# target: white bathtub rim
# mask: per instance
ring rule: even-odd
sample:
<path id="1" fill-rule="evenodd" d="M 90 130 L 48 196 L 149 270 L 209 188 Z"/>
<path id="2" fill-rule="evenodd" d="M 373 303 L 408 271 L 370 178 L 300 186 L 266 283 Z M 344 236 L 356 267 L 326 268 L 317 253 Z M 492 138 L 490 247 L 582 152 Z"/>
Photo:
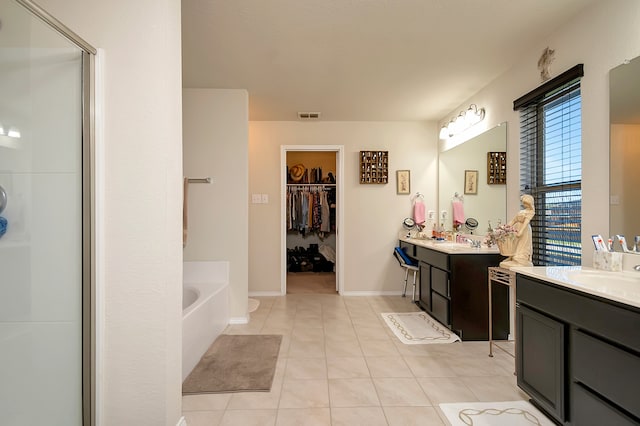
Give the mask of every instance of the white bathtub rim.
<path id="1" fill-rule="evenodd" d="M 187 306 L 183 308 L 183 316 L 184 318 L 185 311 L 189 310 L 195 303 L 197 303 L 201 296 L 201 292 L 196 286 L 186 285 L 183 284 L 183 303 L 184 301 L 185 295 L 185 291 L 191 291 L 195 293 L 195 297 L 194 301 Z"/>
<path id="2" fill-rule="evenodd" d="M 189 317 L 193 311 L 223 290 L 229 285 L 225 282 L 201 282 L 199 283 L 183 283 L 183 287 L 191 289 L 197 293 L 197 297 L 195 301 L 183 310 L 183 314 L 182 316 L 183 320 Z"/>

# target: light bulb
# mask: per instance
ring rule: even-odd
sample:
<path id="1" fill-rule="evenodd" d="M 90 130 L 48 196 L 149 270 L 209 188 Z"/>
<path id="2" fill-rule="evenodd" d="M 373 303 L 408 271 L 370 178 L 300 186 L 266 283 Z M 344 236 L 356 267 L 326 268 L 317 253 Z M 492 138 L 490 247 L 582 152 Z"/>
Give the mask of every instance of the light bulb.
<path id="1" fill-rule="evenodd" d="M 443 126 L 440 131 L 439 138 L 442 139 L 447 139 L 449 136 L 449 131 L 447 127 L 448 126 Z"/>
<path id="2" fill-rule="evenodd" d="M 475 105 L 471 105 L 467 111 L 465 116 L 469 125 L 470 126 L 477 123 L 478 121 L 477 109 L 473 107 Z"/>
<path id="3" fill-rule="evenodd" d="M 7 136 L 14 138 L 20 138 L 21 136 L 20 132 L 16 129 L 14 128 L 10 128 L 7 134 Z"/>

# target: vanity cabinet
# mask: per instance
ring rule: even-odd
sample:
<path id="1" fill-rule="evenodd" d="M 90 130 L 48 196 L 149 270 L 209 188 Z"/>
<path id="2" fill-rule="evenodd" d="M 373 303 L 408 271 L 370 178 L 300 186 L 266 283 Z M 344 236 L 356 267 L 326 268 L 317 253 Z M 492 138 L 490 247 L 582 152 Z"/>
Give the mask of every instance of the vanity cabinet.
<path id="1" fill-rule="evenodd" d="M 423 309 L 442 324 L 452 329 L 450 310 L 451 312 L 451 298 L 449 284 L 449 273 L 448 269 L 449 261 L 447 254 L 428 249 L 421 247 L 416 247 L 416 256 L 420 262 L 420 274 L 419 303 Z"/>
<path id="2" fill-rule="evenodd" d="M 536 312 L 523 306 L 518 306 L 516 317 L 517 329 L 516 336 L 522 336 L 518 341 L 517 359 L 518 385 L 536 400 L 546 411 L 557 419 L 562 419 L 565 408 L 565 361 L 565 324 L 545 315 Z"/>
<path id="3" fill-rule="evenodd" d="M 410 256 L 419 261 L 420 274 L 417 303 L 419 307 L 460 336 L 461 340 L 488 340 L 488 267 L 497 265 L 504 258 L 497 253 L 476 252 L 466 253 L 449 253 L 401 241 L 400 245 Z M 509 334 L 508 287 L 500 284 L 492 284 L 493 335 L 496 340 L 507 339 Z"/>
<path id="4" fill-rule="evenodd" d="M 565 425 L 636 425 L 640 423 L 640 399 L 638 395 L 640 378 L 640 309 L 523 275 L 517 274 L 516 282 L 517 308 L 516 360 L 517 384 L 531 396 L 534 402 L 556 420 Z"/>

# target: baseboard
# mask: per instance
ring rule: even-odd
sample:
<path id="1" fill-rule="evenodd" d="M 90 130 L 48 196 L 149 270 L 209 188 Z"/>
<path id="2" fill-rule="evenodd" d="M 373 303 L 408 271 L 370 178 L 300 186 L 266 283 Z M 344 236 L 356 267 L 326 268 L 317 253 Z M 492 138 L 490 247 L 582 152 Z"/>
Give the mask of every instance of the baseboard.
<path id="1" fill-rule="evenodd" d="M 181 417 L 178 422 L 176 426 L 188 426 L 185 418 L 183 417 Z"/>
<path id="2" fill-rule="evenodd" d="M 397 291 L 344 291 L 339 295 L 346 296 L 401 296 L 403 291 L 399 290 Z M 267 292 L 249 292 L 248 297 L 269 297 L 282 296 L 282 292 L 265 291 Z"/>
<path id="3" fill-rule="evenodd" d="M 248 295 L 250 297 L 267 297 L 282 296 L 282 293 L 279 291 L 260 291 L 256 292 L 249 292 Z"/>
<path id="4" fill-rule="evenodd" d="M 229 319 L 229 323 L 230 325 L 243 324 L 248 324 L 249 322 L 249 318 L 247 317 L 233 317 Z"/>
<path id="5" fill-rule="evenodd" d="M 344 296 L 402 296 L 402 290 L 393 291 L 344 291 L 339 295 Z M 249 297 L 269 297 L 282 296 L 282 294 L 278 291 L 254 291 L 249 293 Z"/>
<path id="6" fill-rule="evenodd" d="M 401 296 L 403 291 L 344 291 L 340 294 L 343 296 Z"/>

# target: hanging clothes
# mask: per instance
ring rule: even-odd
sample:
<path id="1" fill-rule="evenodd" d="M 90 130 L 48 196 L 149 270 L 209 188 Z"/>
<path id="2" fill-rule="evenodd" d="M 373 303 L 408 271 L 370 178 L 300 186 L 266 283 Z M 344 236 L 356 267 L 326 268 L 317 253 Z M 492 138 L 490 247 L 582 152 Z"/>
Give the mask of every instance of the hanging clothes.
<path id="1" fill-rule="evenodd" d="M 330 211 L 330 206 L 328 201 L 327 192 L 322 190 L 320 202 L 321 206 L 321 217 L 320 232 L 330 232 L 331 228 Z"/>
<path id="2" fill-rule="evenodd" d="M 335 188 L 326 188 L 322 185 L 306 187 L 292 185 L 288 188 L 286 208 L 287 228 L 288 231 L 296 231 L 304 235 L 309 232 L 316 232 L 322 237 L 328 232 L 335 230 Z M 332 207 L 331 200 L 333 200 L 333 209 Z"/>

